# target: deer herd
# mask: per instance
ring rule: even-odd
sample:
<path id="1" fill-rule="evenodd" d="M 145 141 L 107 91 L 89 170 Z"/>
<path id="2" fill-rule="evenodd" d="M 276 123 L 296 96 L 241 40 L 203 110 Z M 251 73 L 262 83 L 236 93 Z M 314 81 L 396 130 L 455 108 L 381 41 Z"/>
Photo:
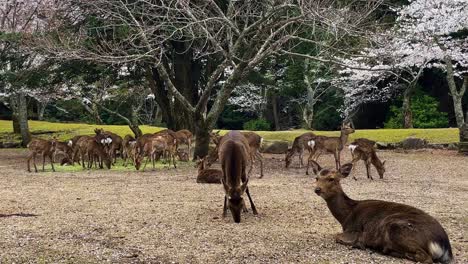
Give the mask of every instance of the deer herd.
<path id="1" fill-rule="evenodd" d="M 342 165 L 340 160 L 341 152 L 346 146 L 349 135 L 356 132 L 351 124 L 343 124 L 339 137 L 319 136 L 309 131 L 295 138 L 285 157 L 285 169 L 289 168 L 295 155 L 299 156 L 299 168 L 304 167 L 303 156 L 306 149 L 309 154 L 306 166 L 306 175 L 310 168 L 316 176 L 314 192 L 324 199 L 331 213 L 342 226 L 342 233 L 336 235 L 336 242 L 361 249 L 368 248 L 393 256 L 423 263 L 431 263 L 435 262 L 450 263 L 453 258 L 450 242 L 445 231 L 438 221 L 423 211 L 407 205 L 377 200 L 353 200 L 346 195 L 341 186 L 341 181 L 350 175 L 357 162 L 364 161 L 368 178 L 372 180 L 371 171 L 371 164 L 375 167 L 382 180 L 385 170 L 385 161 L 381 162 L 376 153 L 375 141 L 363 138 L 356 139 L 348 145 L 352 158 L 351 162 Z M 66 142 L 60 142 L 56 140 L 33 139 L 28 145 L 30 152 L 27 159 L 27 167 L 29 172 L 31 159 L 37 173 L 36 156 L 42 157 L 42 167 L 43 171 L 46 157 L 51 161 L 52 170 L 55 171 L 53 163 L 59 153 L 64 156 L 61 165 L 79 163 L 84 169 L 97 168 L 112 168 L 120 155 L 126 167 L 130 162 L 138 170 L 144 170 L 150 161 L 155 168 L 155 161 L 162 159 L 170 166 L 177 168 L 176 156 L 179 161 L 190 161 L 193 134 L 187 130 L 174 131 L 166 129 L 153 134 L 145 134 L 137 138 L 127 135 L 123 139 L 117 134 L 97 128 L 92 136 L 77 136 Z M 260 179 L 264 176 L 263 157 L 260 151 L 263 138 L 254 132 L 231 131 L 222 136 L 217 132 L 210 135 L 215 146 L 206 157 L 197 157 L 198 173 L 196 183 L 221 183 L 224 191 L 223 217 L 230 211 L 235 223 L 241 222 L 241 214 L 248 211 L 243 196 L 247 195 L 253 215 L 259 214 L 248 188 L 249 179 L 255 162 L 260 163 Z M 322 168 L 317 161 L 322 154 L 332 154 L 336 165 L 331 168 Z M 210 168 L 218 159 L 222 169 Z M 187 146 L 187 151 L 178 148 L 183 144 Z M 354 174 L 353 179 L 357 180 Z"/>

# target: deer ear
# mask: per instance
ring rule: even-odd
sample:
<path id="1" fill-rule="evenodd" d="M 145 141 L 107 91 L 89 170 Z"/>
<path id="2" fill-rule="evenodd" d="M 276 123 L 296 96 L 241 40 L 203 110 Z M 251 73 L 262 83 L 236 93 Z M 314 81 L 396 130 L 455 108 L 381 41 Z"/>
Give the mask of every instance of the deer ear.
<path id="1" fill-rule="evenodd" d="M 339 171 L 340 171 L 341 176 L 344 178 L 346 178 L 351 172 L 353 165 L 352 163 L 347 163 L 343 165 L 342 165 Z"/>
<path id="2" fill-rule="evenodd" d="M 387 160 L 383 161 L 382 165 L 385 166 L 386 161 Z"/>
<path id="3" fill-rule="evenodd" d="M 319 175 L 318 174 L 322 169 L 322 167 L 316 162 L 317 161 L 311 160 L 309 161 L 312 166 L 313 171 L 315 175 Z"/>

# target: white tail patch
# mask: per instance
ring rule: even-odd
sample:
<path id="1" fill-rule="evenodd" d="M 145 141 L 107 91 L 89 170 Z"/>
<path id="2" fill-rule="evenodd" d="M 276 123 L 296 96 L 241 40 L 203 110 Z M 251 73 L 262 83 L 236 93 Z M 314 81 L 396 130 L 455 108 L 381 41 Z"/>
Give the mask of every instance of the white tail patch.
<path id="1" fill-rule="evenodd" d="M 310 148 L 311 146 L 312 150 L 315 146 L 315 141 L 313 140 L 309 140 L 311 141 L 307 141 L 309 142 L 307 143 Z"/>
<path id="2" fill-rule="evenodd" d="M 106 141 L 107 144 L 111 144 L 112 142 L 112 138 L 107 138 Z"/>
<path id="3" fill-rule="evenodd" d="M 349 145 L 348 147 L 353 154 L 355 150 L 355 149 L 359 146 L 355 145 Z"/>
<path id="4" fill-rule="evenodd" d="M 260 145 L 262 145 L 264 139 L 261 137 L 260 141 Z"/>
<path id="5" fill-rule="evenodd" d="M 69 140 L 67 144 L 70 148 L 71 146 L 72 148 L 73 144 L 72 140 Z"/>
<path id="6" fill-rule="evenodd" d="M 445 254 L 443 253 L 447 254 L 447 252 L 444 252 L 443 248 L 437 243 L 435 242 L 430 242 L 428 247 L 433 259 L 438 259 L 440 258 Z"/>

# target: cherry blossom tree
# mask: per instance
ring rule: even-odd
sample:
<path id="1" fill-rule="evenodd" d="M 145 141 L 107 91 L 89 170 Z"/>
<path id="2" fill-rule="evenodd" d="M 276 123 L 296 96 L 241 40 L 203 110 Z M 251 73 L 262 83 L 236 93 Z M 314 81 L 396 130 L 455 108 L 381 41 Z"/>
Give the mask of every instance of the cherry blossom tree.
<path id="1" fill-rule="evenodd" d="M 340 60 L 340 64 L 346 66 L 341 72 L 342 76 L 335 82 L 342 86 L 345 93 L 345 101 L 344 112 L 350 112 L 362 103 L 377 100 L 387 100 L 397 93 L 404 91 L 404 110 L 409 111 L 409 98 L 424 68 L 436 67 L 445 71 L 450 93 L 454 103 L 454 110 L 458 128 L 464 124 L 462 104 L 462 99 L 468 85 L 468 77 L 467 73 L 468 65 L 468 1 L 460 0 L 413 0 L 408 5 L 396 10 L 398 18 L 394 27 L 373 38 L 373 46 L 364 49 L 360 56 Z M 457 86 L 457 80 L 463 79 L 462 84 Z M 406 88 L 402 88 L 402 82 L 406 84 Z M 410 121 L 405 118 L 405 125 Z"/>

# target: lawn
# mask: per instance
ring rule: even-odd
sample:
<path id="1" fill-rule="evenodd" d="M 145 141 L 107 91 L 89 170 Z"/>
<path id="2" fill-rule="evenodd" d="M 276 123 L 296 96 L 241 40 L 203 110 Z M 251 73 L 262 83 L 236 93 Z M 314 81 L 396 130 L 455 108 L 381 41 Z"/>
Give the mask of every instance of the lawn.
<path id="1" fill-rule="evenodd" d="M 459 142 L 458 128 L 443 128 L 441 129 L 380 129 L 358 130 L 350 136 L 350 140 L 363 137 L 380 142 L 392 143 L 401 141 L 410 136 L 427 139 L 430 143 L 448 143 Z M 59 140 L 66 140 L 71 138 L 76 135 L 81 135 L 94 134 L 94 128 L 102 128 L 116 133 L 122 136 L 132 133 L 128 126 L 122 125 L 96 125 L 77 123 L 56 123 L 41 121 L 29 121 L 30 129 L 34 137 L 50 138 L 55 135 Z M 284 140 L 291 141 L 297 136 L 308 130 L 292 130 L 290 131 L 257 131 L 266 140 Z M 12 125 L 11 121 L 4 120 L 0 120 L 0 141 L 19 141 L 19 136 L 12 134 Z M 147 126 L 141 126 L 143 133 L 154 133 L 164 128 L 159 127 Z M 338 136 L 340 131 L 314 131 L 314 133 L 321 135 L 334 136 Z M 221 131 L 222 134 L 227 131 Z"/>

